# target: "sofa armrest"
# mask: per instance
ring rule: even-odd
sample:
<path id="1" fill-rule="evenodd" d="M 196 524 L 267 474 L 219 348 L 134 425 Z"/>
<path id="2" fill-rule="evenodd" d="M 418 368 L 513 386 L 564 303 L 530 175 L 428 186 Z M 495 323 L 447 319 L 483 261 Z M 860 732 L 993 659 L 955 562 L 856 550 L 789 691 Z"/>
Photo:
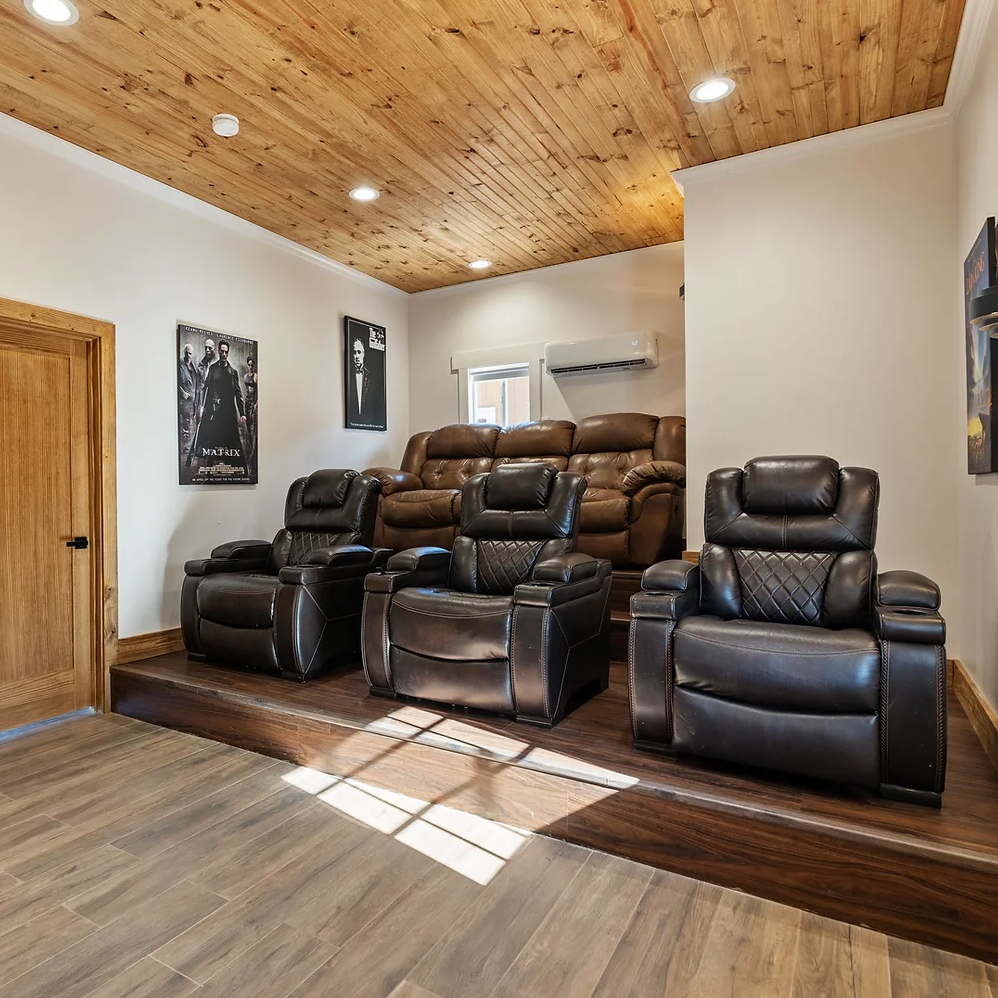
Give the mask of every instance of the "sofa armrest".
<path id="1" fill-rule="evenodd" d="M 384 467 L 374 467 L 365 470 L 364 474 L 368 475 L 377 479 L 381 482 L 383 495 L 390 495 L 398 492 L 419 490 L 424 487 L 420 478 L 412 473 Z"/>
<path id="2" fill-rule="evenodd" d="M 452 553 L 442 548 L 427 546 L 414 548 L 398 552 L 389 558 L 384 572 L 380 574 L 370 574 L 365 580 L 365 590 L 369 592 L 394 593 L 403 588 L 440 585 L 446 584 L 449 574 Z"/>
<path id="3" fill-rule="evenodd" d="M 237 559 L 266 560 L 269 555 L 271 547 L 270 542 L 259 540 L 242 540 L 231 542 L 218 546 L 211 551 L 211 559 Z"/>
<path id="4" fill-rule="evenodd" d="M 939 588 L 933 581 L 918 573 L 907 571 L 891 571 L 877 575 L 876 603 L 883 606 L 917 608 L 931 610 L 939 610 L 941 597 Z"/>
<path id="5" fill-rule="evenodd" d="M 632 618 L 651 618 L 677 621 L 687 615 L 698 612 L 700 600 L 700 567 L 681 560 L 668 560 L 651 565 L 643 574 L 641 585 L 642 591 L 632 596 L 630 602 L 630 613 Z"/>
<path id="6" fill-rule="evenodd" d="M 621 484 L 621 489 L 627 495 L 633 495 L 647 485 L 665 482 L 671 483 L 681 488 L 685 487 L 686 481 L 686 468 L 678 462 L 655 460 L 634 467 L 624 475 Z"/>
<path id="7" fill-rule="evenodd" d="M 578 552 L 545 559 L 535 564 L 532 573 L 532 581 L 536 582 L 569 584 L 595 577 L 600 566 L 597 558 Z"/>
<path id="8" fill-rule="evenodd" d="M 270 542 L 256 540 L 234 541 L 214 548 L 210 558 L 188 560 L 184 567 L 186 575 L 197 577 L 211 574 L 249 572 L 260 571 L 266 568 L 271 548 Z"/>

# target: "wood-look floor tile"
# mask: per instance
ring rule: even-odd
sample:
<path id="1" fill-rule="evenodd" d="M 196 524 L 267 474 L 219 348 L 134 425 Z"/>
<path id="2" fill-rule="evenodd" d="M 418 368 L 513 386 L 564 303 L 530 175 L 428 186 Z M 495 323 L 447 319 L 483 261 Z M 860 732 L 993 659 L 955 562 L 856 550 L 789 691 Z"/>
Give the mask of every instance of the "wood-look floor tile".
<path id="1" fill-rule="evenodd" d="M 664 995 L 684 995 L 686 987 L 699 969 L 710 929 L 723 889 L 669 873 L 656 871 L 594 992 L 594 998 L 660 998 Z"/>
<path id="2" fill-rule="evenodd" d="M 98 737 L 107 737 L 110 730 L 139 730 L 141 722 L 115 715 L 128 723 L 124 725 L 109 722 L 105 716 L 91 716 L 71 719 L 40 729 L 27 731 L 15 737 L 0 740 L 0 773 L 6 773 L 28 759 L 37 760 L 46 753 L 55 750 L 72 750 L 85 746 L 89 740 Z"/>
<path id="3" fill-rule="evenodd" d="M 379 998 L 386 998 L 401 982 L 425 952 L 463 916 L 469 905 L 483 890 L 480 885 L 444 867 L 437 866 L 367 926 L 358 926 L 358 932 L 332 959 L 317 971 L 293 994 L 294 998 Z"/>
<path id="4" fill-rule="evenodd" d="M 87 996 L 87 998 L 189 998 L 199 986 L 150 957 L 146 957 L 111 979 Z M 239 998 L 233 994 L 230 998 Z"/>
<path id="5" fill-rule="evenodd" d="M 54 834 L 20 843 L 17 849 L 5 854 L 0 865 L 21 879 L 33 879 L 114 839 L 126 837 L 150 823 L 163 821 L 167 816 L 231 785 L 275 766 L 274 761 L 245 752 L 225 759 L 221 763 L 203 768 L 197 765 L 198 755 L 158 791 L 114 810 L 107 810 L 76 826 L 68 826 Z"/>
<path id="6" fill-rule="evenodd" d="M 53 957 L 60 954 L 97 931 L 96 924 L 60 906 L 48 910 L 38 918 L 21 924 L 0 936 L 0 985 L 5 985 Z"/>
<path id="7" fill-rule="evenodd" d="M 270 796 L 287 789 L 287 785 L 280 779 L 284 768 L 277 764 L 270 768 L 208 795 L 182 809 L 146 823 L 134 832 L 113 840 L 114 845 L 136 856 L 145 858 L 159 854 L 194 835 L 205 832 L 221 821 Z"/>
<path id="8" fill-rule="evenodd" d="M 879 998 L 891 994 L 891 979 L 887 937 L 871 930 L 846 924 L 805 912 L 801 918 L 793 982 L 792 998 L 811 998 L 817 994 L 831 998 Z"/>
<path id="9" fill-rule="evenodd" d="M 410 982 L 411 981 L 405 980 L 398 985 L 391 993 L 389 998 L 443 998 L 443 996 L 438 995 Z M 466 998 L 470 998 L 472 992 L 466 992 Z"/>
<path id="10" fill-rule="evenodd" d="M 67 759 L 65 765 L 59 765 L 43 772 L 8 778 L 3 786 L 3 794 L 14 799 L 56 799 L 66 792 L 67 787 L 80 785 L 82 793 L 95 781 L 112 783 L 125 778 L 129 772 L 141 767 L 137 760 L 156 758 L 160 753 L 168 754 L 173 747 L 180 745 L 187 746 L 181 735 L 165 729 L 154 732 L 137 734 L 133 737 L 117 741 L 104 747 L 98 752 L 89 753 L 77 759 Z"/>
<path id="11" fill-rule="evenodd" d="M 0 998 L 84 998 L 116 977 L 155 949 L 207 916 L 222 903 L 222 899 L 201 887 L 185 882 L 148 901 L 114 923 L 62 952 L 57 958 L 48 960 L 0 989 Z"/>
<path id="12" fill-rule="evenodd" d="M 286 865 L 265 881 L 255 886 L 155 952 L 156 958 L 186 976 L 201 983 L 208 980 L 229 963 L 253 947 L 278 926 L 294 916 L 296 911 L 318 897 L 336 890 L 341 869 L 338 862 L 364 837 L 378 834 L 356 825 L 349 825 L 341 836 L 326 843 L 324 849 Z"/>
<path id="13" fill-rule="evenodd" d="M 491 994 L 499 998 L 542 998 L 556 994 L 588 997 L 593 992 L 651 879 L 653 869 L 602 854 L 592 854 L 555 904 Z"/>
<path id="14" fill-rule="evenodd" d="M 506 971 L 590 856 L 588 850 L 536 835 L 496 876 L 487 889 L 472 905 L 462 918 L 440 939 L 407 975 L 406 982 L 412 989 L 418 987 L 441 998 L 464 998 L 472 994 L 488 994 Z"/>
<path id="15" fill-rule="evenodd" d="M 908 941 L 891 938 L 888 944 L 890 963 L 891 998 L 992 998 L 992 991 L 988 976 L 986 965 L 975 960 Z"/>
<path id="16" fill-rule="evenodd" d="M 191 837 L 148 859 L 134 859 L 130 868 L 68 901 L 68 907 L 102 925 L 107 924 L 144 900 L 164 891 L 185 879 L 198 881 L 196 875 L 220 862 L 226 862 L 235 847 L 247 843 L 256 843 L 257 853 L 274 849 L 273 832 L 284 820 L 312 801 L 300 799 L 300 792 L 287 788 L 270 795 Z M 266 836 L 265 844 L 257 841 Z"/>
<path id="17" fill-rule="evenodd" d="M 695 998 L 711 998 L 723 994 L 735 994 L 761 998 L 787 998 L 791 991 L 801 914 L 799 910 L 726 890 L 718 903 L 699 966 L 688 984 L 684 984 L 679 993 Z"/>
<path id="18" fill-rule="evenodd" d="M 58 838 L 68 830 L 68 826 L 44 814 L 39 814 L 0 829 L 0 867 L 13 866 L 24 852 L 29 852 L 50 841 Z M 8 870 L 16 875 L 13 870 Z"/>
<path id="19" fill-rule="evenodd" d="M 5 932 L 23 923 L 38 917 L 58 905 L 63 904 L 72 909 L 71 899 L 137 866 L 139 861 L 127 854 L 110 846 L 104 846 L 90 852 L 72 862 L 57 868 L 47 875 L 28 882 L 21 882 L 0 896 L 0 933 Z"/>
<path id="20" fill-rule="evenodd" d="M 199 998 L 285 998 L 331 956 L 336 948 L 282 924 L 262 939 L 250 951 L 234 961 L 203 985 L 198 993 Z"/>
<path id="21" fill-rule="evenodd" d="M 20 885 L 23 882 L 8 873 L 0 871 L 0 897 L 4 894 L 15 887 Z"/>
<path id="22" fill-rule="evenodd" d="M 368 923 L 395 901 L 399 896 L 433 868 L 434 861 L 393 839 L 372 833 L 344 856 L 335 876 L 335 889 L 317 896 L 286 919 L 290 924 L 339 948 L 362 926 Z"/>
<path id="23" fill-rule="evenodd" d="M 288 821 L 270 831 L 268 848 L 262 849 L 257 841 L 246 842 L 226 852 L 225 857 L 218 858 L 191 879 L 229 899 L 235 898 L 255 885 L 265 882 L 276 875 L 283 867 L 295 864 L 302 858 L 321 854 L 331 842 L 339 841 L 348 831 L 356 829 L 356 824 L 321 802 L 313 802 L 310 806 L 290 816 Z"/>

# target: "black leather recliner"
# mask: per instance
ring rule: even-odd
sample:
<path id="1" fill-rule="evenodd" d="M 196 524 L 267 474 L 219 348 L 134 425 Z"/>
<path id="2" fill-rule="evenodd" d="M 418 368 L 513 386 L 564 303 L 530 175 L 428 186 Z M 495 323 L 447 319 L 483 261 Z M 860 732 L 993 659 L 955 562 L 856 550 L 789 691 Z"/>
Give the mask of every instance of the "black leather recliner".
<path id="1" fill-rule="evenodd" d="M 181 600 L 182 634 L 191 659 L 220 662 L 300 680 L 308 679 L 327 666 L 360 659 L 360 622 L 366 573 L 379 570 L 390 552 L 371 550 L 380 481 L 352 470 L 320 470 L 293 483 L 286 499 L 284 526 L 271 543 L 259 540 L 230 542 L 214 549 L 210 559 L 187 561 Z"/>
<path id="2" fill-rule="evenodd" d="M 392 555 L 384 574 L 367 576 L 364 610 L 363 663 L 372 694 L 399 695 L 513 715 L 519 720 L 551 727 L 574 705 L 608 687 L 609 670 L 609 616 L 610 562 L 574 552 L 585 479 L 543 464 L 506 465 L 471 478 L 463 485 L 460 534 L 451 553 L 441 548 L 415 548 Z"/>
<path id="3" fill-rule="evenodd" d="M 767 457 L 709 474 L 706 487 L 705 536 L 699 567 L 682 561 L 664 561 L 644 571 L 641 592 L 632 597 L 629 651 L 629 689 L 633 734 L 638 747 L 687 753 L 867 787 L 885 796 L 939 807 L 944 786 L 946 742 L 946 685 L 945 624 L 939 613 L 940 595 L 935 583 L 916 573 L 892 571 L 877 576 L 874 552 L 879 495 L 878 474 L 863 468 L 841 468 L 828 457 Z"/>

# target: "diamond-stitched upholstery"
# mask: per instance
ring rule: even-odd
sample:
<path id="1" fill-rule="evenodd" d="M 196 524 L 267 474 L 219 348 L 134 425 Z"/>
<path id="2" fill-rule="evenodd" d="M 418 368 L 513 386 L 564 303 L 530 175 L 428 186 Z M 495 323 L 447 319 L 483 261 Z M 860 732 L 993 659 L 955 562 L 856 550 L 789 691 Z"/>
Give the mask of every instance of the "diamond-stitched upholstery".
<path id="1" fill-rule="evenodd" d="M 317 548 L 334 546 L 342 535 L 340 532 L 333 533 L 292 530 L 287 565 L 292 567 L 304 565 L 311 552 Z"/>
<path id="2" fill-rule="evenodd" d="M 527 581 L 544 541 L 524 540 L 486 540 L 477 541 L 478 592 L 488 595 L 511 595 L 516 586 Z"/>
<path id="3" fill-rule="evenodd" d="M 742 618 L 775 623 L 806 624 L 815 625 L 819 623 L 826 584 L 831 567 L 836 557 L 834 553 L 734 549 L 733 553 L 741 582 Z"/>

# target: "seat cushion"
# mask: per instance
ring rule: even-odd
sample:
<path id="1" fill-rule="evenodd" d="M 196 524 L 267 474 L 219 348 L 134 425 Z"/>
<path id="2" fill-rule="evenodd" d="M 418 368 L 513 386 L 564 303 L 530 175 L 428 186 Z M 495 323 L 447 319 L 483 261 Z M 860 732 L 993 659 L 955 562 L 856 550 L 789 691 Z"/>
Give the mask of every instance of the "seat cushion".
<path id="1" fill-rule="evenodd" d="M 587 488 L 583 496 L 580 513 L 580 531 L 593 533 L 617 531 L 627 528 L 631 499 L 618 489 L 607 489 Z"/>
<path id="2" fill-rule="evenodd" d="M 276 595 L 280 582 L 276 575 L 245 573 L 221 573 L 204 577 L 198 587 L 196 599 L 199 613 L 203 619 L 236 628 L 269 628 L 273 626 Z"/>
<path id="3" fill-rule="evenodd" d="M 834 630 L 805 625 L 779 624 L 740 619 L 727 621 L 711 616 L 690 616 L 680 620 L 674 635 L 675 684 L 680 687 L 742 703 L 779 709 L 819 713 L 875 713 L 879 707 L 881 659 L 878 645 L 871 634 L 858 629 Z"/>
<path id="4" fill-rule="evenodd" d="M 457 524 L 460 519 L 460 503 L 461 493 L 453 489 L 425 489 L 398 493 L 383 498 L 381 506 L 382 517 L 386 525 L 402 528 L 432 528 Z"/>
<path id="5" fill-rule="evenodd" d="M 417 654 L 434 658 L 459 661 L 480 661 L 494 659 L 508 659 L 512 613 L 512 598 L 508 596 L 488 596 L 435 587 L 402 589 L 392 600 L 389 618 L 389 644 Z"/>

